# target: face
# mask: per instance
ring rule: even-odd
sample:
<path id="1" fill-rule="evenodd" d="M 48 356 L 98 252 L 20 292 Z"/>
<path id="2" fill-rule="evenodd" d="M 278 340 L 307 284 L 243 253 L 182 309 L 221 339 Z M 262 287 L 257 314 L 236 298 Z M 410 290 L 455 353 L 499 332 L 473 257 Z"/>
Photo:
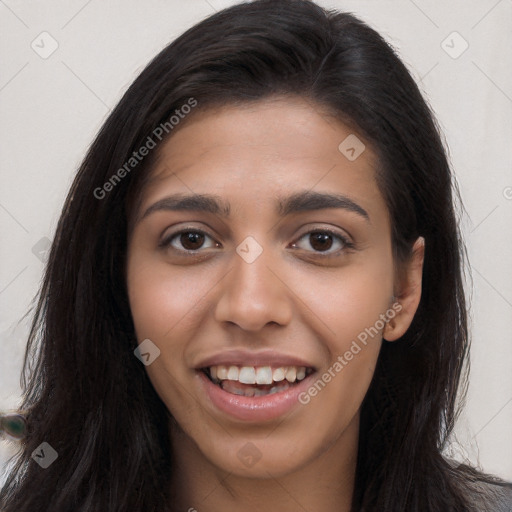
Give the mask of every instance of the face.
<path id="1" fill-rule="evenodd" d="M 159 148 L 159 159 L 143 192 L 128 250 L 127 279 L 130 304 L 139 343 L 148 338 L 161 353 L 145 368 L 155 389 L 176 420 L 180 432 L 173 432 L 177 448 L 189 444 L 207 464 L 238 475 L 287 475 L 329 453 L 335 454 L 356 442 L 360 406 L 370 384 L 384 334 L 386 339 L 402 334 L 409 323 L 391 297 L 396 294 L 389 213 L 375 180 L 376 158 L 368 142 L 345 126 L 302 100 L 280 99 L 198 113 Z M 351 134 L 359 138 L 347 146 L 339 145 Z"/>

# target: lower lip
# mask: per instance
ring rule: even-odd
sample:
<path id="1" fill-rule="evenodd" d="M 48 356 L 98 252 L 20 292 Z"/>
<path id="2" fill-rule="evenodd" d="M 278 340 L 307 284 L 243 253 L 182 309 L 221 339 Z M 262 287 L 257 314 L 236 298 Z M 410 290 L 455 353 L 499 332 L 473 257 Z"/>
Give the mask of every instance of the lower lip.
<path id="1" fill-rule="evenodd" d="M 201 385 L 207 396 L 216 408 L 225 413 L 239 420 L 256 422 L 259 421 L 267 421 L 277 418 L 290 411 L 296 406 L 301 405 L 299 401 L 299 395 L 303 392 L 307 390 L 310 385 L 310 379 L 314 373 L 308 376 L 298 383 L 283 391 L 258 397 L 249 397 L 233 394 L 223 390 L 221 387 L 215 384 L 205 375 L 203 371 L 197 371 Z"/>

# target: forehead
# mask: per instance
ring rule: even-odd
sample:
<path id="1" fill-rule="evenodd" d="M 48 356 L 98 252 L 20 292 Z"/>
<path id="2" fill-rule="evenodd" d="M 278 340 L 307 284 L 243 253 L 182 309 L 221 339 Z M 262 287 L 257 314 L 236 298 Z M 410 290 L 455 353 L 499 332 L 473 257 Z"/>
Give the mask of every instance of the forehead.
<path id="1" fill-rule="evenodd" d="M 375 179 L 376 157 L 372 149 L 362 136 L 329 114 L 318 105 L 300 98 L 278 98 L 237 106 L 227 106 L 195 112 L 176 132 L 159 147 L 156 162 L 142 193 L 141 210 L 170 193 L 209 193 L 226 197 L 239 213 L 250 204 L 252 211 L 274 206 L 275 198 L 293 192 L 308 190 L 322 192 L 328 191 L 348 195 L 375 210 L 386 208 Z"/>

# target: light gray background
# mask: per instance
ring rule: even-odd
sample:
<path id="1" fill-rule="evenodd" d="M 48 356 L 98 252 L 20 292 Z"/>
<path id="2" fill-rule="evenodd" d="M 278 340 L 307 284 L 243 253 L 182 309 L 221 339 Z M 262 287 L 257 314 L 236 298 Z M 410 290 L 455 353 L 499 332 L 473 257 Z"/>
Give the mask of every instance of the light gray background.
<path id="1" fill-rule="evenodd" d="M 0 0 L 0 165 L 0 223 L 2 239 L 0 250 L 0 411 L 15 408 L 21 393 L 19 379 L 27 332 L 27 321 L 20 322 L 39 286 L 43 270 L 44 251 L 52 237 L 67 190 L 88 145 L 124 91 L 153 56 L 186 29 L 211 13 L 237 2 L 225 0 L 147 1 L 53 0 L 37 1 Z M 397 49 L 436 112 L 447 141 L 467 213 L 460 216 L 472 268 L 473 283 L 469 282 L 473 339 L 471 381 L 467 406 L 456 428 L 459 444 L 450 449 L 461 460 L 466 457 L 486 470 L 512 481 L 512 158 L 510 149 L 512 137 L 512 0 L 461 0 L 446 2 L 428 0 L 318 1 L 319 5 L 354 12 L 378 30 Z M 14 452 L 15 445 L 0 440 L 0 471 L 7 457 Z M 48 56 L 53 44 L 59 47 Z"/>

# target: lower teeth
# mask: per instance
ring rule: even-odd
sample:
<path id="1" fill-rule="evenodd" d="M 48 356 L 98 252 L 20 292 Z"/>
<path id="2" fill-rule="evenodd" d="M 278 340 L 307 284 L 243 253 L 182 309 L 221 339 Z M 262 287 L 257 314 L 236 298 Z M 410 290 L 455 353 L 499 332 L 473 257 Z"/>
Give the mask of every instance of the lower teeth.
<path id="1" fill-rule="evenodd" d="M 218 384 L 223 390 L 237 395 L 251 397 L 264 396 L 270 394 L 276 393 L 287 389 L 291 386 L 289 382 L 281 383 L 275 385 L 269 388 L 268 387 L 264 388 L 253 386 L 249 386 L 244 389 L 240 389 L 235 383 L 237 381 L 224 380 Z"/>

